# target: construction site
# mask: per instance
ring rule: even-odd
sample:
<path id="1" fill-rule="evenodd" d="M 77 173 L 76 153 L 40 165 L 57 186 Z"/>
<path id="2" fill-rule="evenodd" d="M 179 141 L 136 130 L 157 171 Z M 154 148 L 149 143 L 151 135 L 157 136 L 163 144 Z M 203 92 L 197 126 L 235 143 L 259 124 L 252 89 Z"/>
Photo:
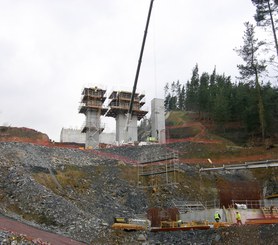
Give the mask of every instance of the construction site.
<path id="1" fill-rule="evenodd" d="M 248 244 L 249 240 L 256 244 L 262 244 L 263 240 L 269 239 L 267 244 L 277 244 L 278 172 L 277 168 L 278 150 L 276 145 L 267 150 L 265 146 L 243 147 L 211 133 L 204 122 L 198 121 L 192 113 L 170 112 L 165 119 L 165 125 L 173 125 L 165 128 L 165 143 L 153 142 L 153 139 L 145 144 L 125 144 L 91 149 L 79 144 L 57 142 L 53 142 L 45 135 L 30 129 L 1 127 L 1 175 L 0 210 L 3 218 L 12 218 L 27 225 L 56 233 L 87 244 L 179 244 L 189 242 L 200 244 Z M 36 233 L 23 231 L 15 225 L 8 227 L 10 221 L 5 221 L 0 228 L 4 231 L 10 230 L 15 234 L 26 234 L 26 237 L 36 238 Z M 242 225 L 237 226 L 236 211 L 240 212 Z M 167 138 L 170 135 L 178 135 L 182 128 L 185 133 L 182 137 Z M 222 216 L 218 223 L 214 220 L 216 211 Z M 51 241 L 47 234 L 43 241 Z M 12 239 L 7 234 L 5 239 Z"/>
<path id="2" fill-rule="evenodd" d="M 164 99 L 152 98 L 149 124 L 139 128 L 137 123 L 149 113 L 144 108 L 144 94 L 136 92 L 138 78 L 153 1 L 151 0 L 149 11 L 135 79 L 132 91 L 114 91 L 107 96 L 106 89 L 95 86 L 83 88 L 78 112 L 85 115 L 85 121 L 80 130 L 62 129 L 60 142 L 54 142 L 46 134 L 27 128 L 0 127 L 0 165 L 1 169 L 0 188 L 0 244 L 136 244 L 141 245 L 170 244 L 278 244 L 278 152 L 277 137 L 269 144 L 238 144 L 218 133 L 213 122 L 200 118 L 197 113 L 189 111 L 164 111 Z M 104 133 L 105 126 L 101 120 L 106 117 L 115 118 L 115 133 L 109 135 Z M 143 131 L 144 139 L 138 137 Z M 225 125 L 227 132 L 230 127 Z"/>
<path id="3" fill-rule="evenodd" d="M 208 140 L 205 126 L 191 119 L 181 123 L 179 117 L 179 124 L 166 129 L 165 124 L 164 101 L 160 99 L 153 99 L 151 103 L 151 125 L 147 142 L 138 142 L 138 132 L 137 123 L 149 112 L 142 109 L 144 95 L 125 91 L 113 91 L 109 97 L 110 101 L 107 108 L 103 107 L 106 91 L 97 87 L 83 89 L 79 112 L 84 114 L 86 118 L 83 128 L 80 132 L 85 134 L 84 149 L 99 149 L 104 154 L 112 154 L 107 156 L 129 163 L 137 168 L 137 188 L 150 189 L 155 193 L 159 188 L 180 185 L 179 175 L 187 170 L 180 159 L 181 152 L 172 146 L 178 144 L 182 146 L 189 143 L 214 144 L 219 144 L 222 140 Z M 240 209 L 242 223 L 251 225 L 266 224 L 278 224 L 278 198 L 276 172 L 278 165 L 278 160 L 271 159 L 254 161 L 245 161 L 244 163 L 215 165 L 209 156 L 206 160 L 210 167 L 200 167 L 199 172 L 200 177 L 204 172 L 246 171 L 256 169 L 262 170 L 267 169 L 272 169 L 274 176 L 275 188 L 274 192 L 266 196 L 255 181 L 247 182 L 236 181 L 232 183 L 218 183 L 219 198 L 202 202 L 198 200 L 172 200 L 171 207 L 167 209 L 157 208 L 151 208 L 143 219 L 127 219 L 127 217 L 116 217 L 112 228 L 116 230 L 136 230 L 169 231 L 218 228 L 232 226 L 237 223 L 236 214 Z M 100 136 L 104 129 L 101 125 L 101 116 L 112 117 L 116 120 L 116 132 L 114 141 L 107 144 L 101 141 Z M 77 138 L 70 135 L 70 130 L 61 137 L 61 142 L 74 144 Z M 214 215 L 216 211 L 221 216 L 221 222 L 216 222 Z M 129 107 L 133 99 L 133 109 L 129 119 Z M 175 131 L 185 134 L 183 138 L 178 135 Z M 139 220 L 146 220 L 141 224 L 137 224 Z M 138 144 L 142 144 L 140 148 L 134 148 Z M 66 139 L 72 139 L 68 143 Z M 132 146 L 131 150 L 127 145 Z"/>

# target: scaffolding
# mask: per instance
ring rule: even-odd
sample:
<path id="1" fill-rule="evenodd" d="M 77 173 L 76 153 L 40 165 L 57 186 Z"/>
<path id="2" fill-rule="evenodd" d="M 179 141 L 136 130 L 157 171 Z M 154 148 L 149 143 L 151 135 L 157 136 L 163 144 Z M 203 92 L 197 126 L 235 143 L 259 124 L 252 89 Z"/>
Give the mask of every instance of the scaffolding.
<path id="1" fill-rule="evenodd" d="M 204 202 L 196 201 L 185 201 L 175 200 L 171 202 L 173 202 L 173 206 L 177 208 L 178 209 L 180 214 L 184 214 L 188 212 L 194 211 L 198 211 L 210 209 L 219 209 L 220 207 L 220 201 L 218 200 L 208 201 Z"/>
<path id="2" fill-rule="evenodd" d="M 86 143 L 85 141 L 86 148 L 99 148 L 99 136 L 104 129 L 103 124 L 100 123 L 100 117 L 106 113 L 108 109 L 103 107 L 103 104 L 106 98 L 105 96 L 106 90 L 101 89 L 97 87 L 84 88 L 82 92 L 81 102 L 79 108 L 79 113 L 86 115 L 86 120 L 81 130 L 82 133 L 86 133 Z"/>
<path id="3" fill-rule="evenodd" d="M 154 153 L 152 156 L 141 155 L 138 165 L 138 186 L 143 188 L 154 187 L 177 184 L 177 171 L 179 171 L 179 162 L 178 155 L 176 152 L 166 153 L 164 160 L 158 160 Z"/>
<path id="4" fill-rule="evenodd" d="M 107 117 L 111 117 L 115 118 L 116 122 L 116 140 L 119 144 L 137 141 L 138 140 L 137 129 L 137 121 L 142 119 L 149 111 L 142 110 L 142 107 L 145 103 L 143 99 L 145 95 L 136 93 L 134 97 L 133 105 L 132 114 L 131 118 L 127 117 L 128 109 L 129 111 L 129 106 L 131 102 L 132 94 L 131 92 L 123 91 L 113 91 L 109 97 L 110 101 L 108 105 L 109 109 L 105 115 Z"/>
<path id="5" fill-rule="evenodd" d="M 132 96 L 131 92 L 123 91 L 114 91 L 110 94 L 109 99 L 111 100 L 109 104 L 110 109 L 108 111 L 105 116 L 109 117 L 113 117 L 116 118 L 118 114 L 125 114 L 128 112 L 129 106 L 131 100 L 131 96 Z M 144 99 L 145 95 L 136 93 L 134 98 L 133 113 L 133 114 L 137 116 L 138 120 L 140 120 L 149 112 L 142 110 L 142 107 L 145 103 Z"/>
<path id="6" fill-rule="evenodd" d="M 273 207 L 278 207 L 278 200 L 276 199 L 271 200 L 265 199 L 261 200 L 231 200 L 231 207 L 235 208 L 238 205 L 244 205 L 249 209 L 255 209 L 268 207 L 275 206 Z"/>

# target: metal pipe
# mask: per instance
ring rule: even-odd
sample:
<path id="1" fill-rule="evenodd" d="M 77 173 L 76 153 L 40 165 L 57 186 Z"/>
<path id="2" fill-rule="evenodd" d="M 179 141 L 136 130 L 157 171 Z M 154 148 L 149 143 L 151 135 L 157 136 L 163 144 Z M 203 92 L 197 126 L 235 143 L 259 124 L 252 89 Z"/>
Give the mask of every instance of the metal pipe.
<path id="1" fill-rule="evenodd" d="M 206 168 L 202 168 L 198 171 L 209 171 L 224 170 L 228 170 L 245 169 L 262 168 L 274 167 L 278 167 L 278 160 L 265 160 L 267 161 L 249 162 L 245 162 L 244 164 L 224 165 L 221 167 Z"/>

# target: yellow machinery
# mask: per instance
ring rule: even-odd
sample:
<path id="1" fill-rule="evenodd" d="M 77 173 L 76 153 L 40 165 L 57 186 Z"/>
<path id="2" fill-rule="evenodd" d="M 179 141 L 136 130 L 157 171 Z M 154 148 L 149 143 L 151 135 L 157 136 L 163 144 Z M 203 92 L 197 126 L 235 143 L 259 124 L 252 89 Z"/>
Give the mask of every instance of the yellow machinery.
<path id="1" fill-rule="evenodd" d="M 134 219 L 118 218 L 114 218 L 114 224 L 112 225 L 112 229 L 117 230 L 131 231 L 146 230 L 150 229 L 150 221 L 146 219 Z"/>
<path id="2" fill-rule="evenodd" d="M 223 227 L 227 227 L 231 226 L 231 223 L 227 222 L 213 222 L 213 228 L 216 229 Z"/>

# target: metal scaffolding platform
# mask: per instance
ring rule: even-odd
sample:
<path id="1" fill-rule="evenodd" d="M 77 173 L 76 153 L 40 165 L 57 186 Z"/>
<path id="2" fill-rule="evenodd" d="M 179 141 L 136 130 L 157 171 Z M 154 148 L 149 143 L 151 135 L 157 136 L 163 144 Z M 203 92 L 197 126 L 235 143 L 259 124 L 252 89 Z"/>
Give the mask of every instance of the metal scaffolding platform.
<path id="1" fill-rule="evenodd" d="M 189 201 L 173 200 L 173 206 L 177 208 L 178 208 L 180 214 L 184 214 L 188 212 L 195 211 L 199 211 L 209 209 L 211 208 L 216 209 L 220 208 L 220 201 L 218 200 L 208 201 L 204 202 L 196 201 Z"/>
<path id="2" fill-rule="evenodd" d="M 138 163 L 138 186 L 143 187 L 156 187 L 166 185 L 170 185 L 175 184 L 177 183 L 176 178 L 176 173 L 179 169 L 179 165 L 178 154 L 176 153 L 168 153 L 165 158 L 165 159 L 159 161 L 154 157 L 148 157 L 148 163 L 144 156 L 141 157 L 141 161 L 145 163 L 143 164 Z"/>

